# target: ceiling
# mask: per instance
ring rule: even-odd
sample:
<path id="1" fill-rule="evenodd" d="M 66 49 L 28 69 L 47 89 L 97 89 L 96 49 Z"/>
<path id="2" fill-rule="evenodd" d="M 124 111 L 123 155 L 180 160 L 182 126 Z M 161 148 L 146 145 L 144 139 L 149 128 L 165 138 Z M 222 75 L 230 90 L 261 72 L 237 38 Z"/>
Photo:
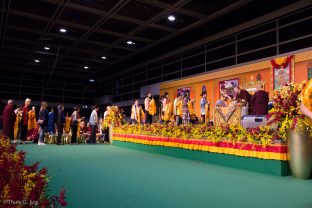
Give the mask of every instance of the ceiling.
<path id="1" fill-rule="evenodd" d="M 1 6 L 0 39 L 0 69 L 35 72 L 68 76 L 76 76 L 84 78 L 103 76 L 108 77 L 117 71 L 123 70 L 139 62 L 144 61 L 141 57 L 151 58 L 187 44 L 191 42 L 224 29 L 234 24 L 238 24 L 260 15 L 270 12 L 297 1 L 293 0 L 278 0 L 274 1 L 264 0 L 216 0 L 212 1 L 202 0 L 26 0 L 2 0 Z M 171 23 L 168 19 L 168 15 L 174 15 L 176 20 Z M 59 28 L 66 28 L 67 32 L 61 33 Z M 130 40 L 136 44 L 130 45 L 126 42 Z M 39 59 L 39 63 L 35 63 L 35 59 Z M 43 48 L 49 47 L 50 51 Z M 101 59 L 103 55 L 107 59 Z"/>

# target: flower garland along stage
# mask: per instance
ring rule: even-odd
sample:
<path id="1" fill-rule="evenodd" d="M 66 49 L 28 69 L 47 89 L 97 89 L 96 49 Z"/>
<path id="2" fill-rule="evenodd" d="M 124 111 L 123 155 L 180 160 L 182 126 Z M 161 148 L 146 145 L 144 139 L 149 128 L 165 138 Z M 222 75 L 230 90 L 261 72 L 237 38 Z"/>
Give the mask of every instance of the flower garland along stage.
<path id="1" fill-rule="evenodd" d="M 269 112 L 267 125 L 261 127 L 246 129 L 240 126 L 223 125 L 219 127 L 215 127 L 203 125 L 198 125 L 176 126 L 174 124 L 130 125 L 130 124 L 115 126 L 114 129 L 113 140 L 125 142 L 129 142 L 149 145 L 170 147 L 226 154 L 247 157 L 260 158 L 262 159 L 288 161 L 286 139 L 287 130 L 293 128 L 299 121 L 311 126 L 311 120 L 301 114 L 300 109 L 301 98 L 300 94 L 306 84 L 304 82 L 299 84 L 292 83 L 287 86 L 282 87 L 279 91 L 275 91 L 273 97 L 273 109 Z"/>

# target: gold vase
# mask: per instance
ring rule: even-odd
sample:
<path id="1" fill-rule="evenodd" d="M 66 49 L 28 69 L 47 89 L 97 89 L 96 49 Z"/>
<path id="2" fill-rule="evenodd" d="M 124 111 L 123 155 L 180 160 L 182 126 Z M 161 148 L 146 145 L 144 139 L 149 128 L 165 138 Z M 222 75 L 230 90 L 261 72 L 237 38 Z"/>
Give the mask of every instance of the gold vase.
<path id="1" fill-rule="evenodd" d="M 293 177 L 301 179 L 308 179 L 311 173 L 312 165 L 312 140 L 309 133 L 308 132 L 306 126 L 303 124 L 297 124 L 294 130 L 289 130 L 287 134 L 288 144 L 288 157 L 289 161 L 290 169 L 292 173 Z"/>

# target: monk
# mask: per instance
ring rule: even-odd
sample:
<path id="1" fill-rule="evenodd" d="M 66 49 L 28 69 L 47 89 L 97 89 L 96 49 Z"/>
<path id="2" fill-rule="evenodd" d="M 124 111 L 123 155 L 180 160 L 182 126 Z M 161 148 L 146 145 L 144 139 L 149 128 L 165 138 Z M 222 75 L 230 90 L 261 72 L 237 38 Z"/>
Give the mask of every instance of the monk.
<path id="1" fill-rule="evenodd" d="M 264 91 L 263 89 L 263 85 L 262 85 L 257 89 L 259 89 L 252 97 L 252 114 L 255 115 L 267 115 L 268 113 L 268 108 L 269 96 L 268 92 Z"/>
<path id="2" fill-rule="evenodd" d="M 250 108 L 251 102 L 251 97 L 248 91 L 243 89 L 239 89 L 241 88 L 239 86 L 235 86 L 234 89 L 235 96 L 235 100 L 243 103 L 244 104 L 246 105 L 244 106 L 249 106 Z"/>
<path id="3" fill-rule="evenodd" d="M 28 98 L 25 100 L 25 104 L 22 109 L 22 120 L 21 137 L 21 143 L 24 144 L 25 144 L 26 139 L 28 130 L 28 113 L 30 110 L 29 105 L 30 107 L 31 101 L 32 100 Z"/>
<path id="4" fill-rule="evenodd" d="M 14 127 L 16 115 L 15 114 L 13 104 L 14 104 L 13 100 L 8 100 L 8 103 L 5 107 L 3 113 L 3 135 L 9 138 L 9 139 L 13 139 L 14 137 Z"/>

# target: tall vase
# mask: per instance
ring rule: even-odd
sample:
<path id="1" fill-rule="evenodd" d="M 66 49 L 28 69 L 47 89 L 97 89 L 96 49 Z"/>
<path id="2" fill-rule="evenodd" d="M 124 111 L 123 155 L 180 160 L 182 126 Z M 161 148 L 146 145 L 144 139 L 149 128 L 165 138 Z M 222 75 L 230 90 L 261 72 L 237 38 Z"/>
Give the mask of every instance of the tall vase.
<path id="1" fill-rule="evenodd" d="M 300 124 L 296 125 L 295 130 L 289 130 L 287 134 L 288 144 L 288 155 L 290 168 L 292 173 L 293 177 L 301 179 L 308 179 L 311 173 L 312 165 L 312 141 L 310 136 L 305 125 L 303 124 L 298 125 Z"/>
<path id="2" fill-rule="evenodd" d="M 113 140 L 113 126 L 115 125 L 111 124 L 109 126 L 109 144 L 112 144 Z"/>

